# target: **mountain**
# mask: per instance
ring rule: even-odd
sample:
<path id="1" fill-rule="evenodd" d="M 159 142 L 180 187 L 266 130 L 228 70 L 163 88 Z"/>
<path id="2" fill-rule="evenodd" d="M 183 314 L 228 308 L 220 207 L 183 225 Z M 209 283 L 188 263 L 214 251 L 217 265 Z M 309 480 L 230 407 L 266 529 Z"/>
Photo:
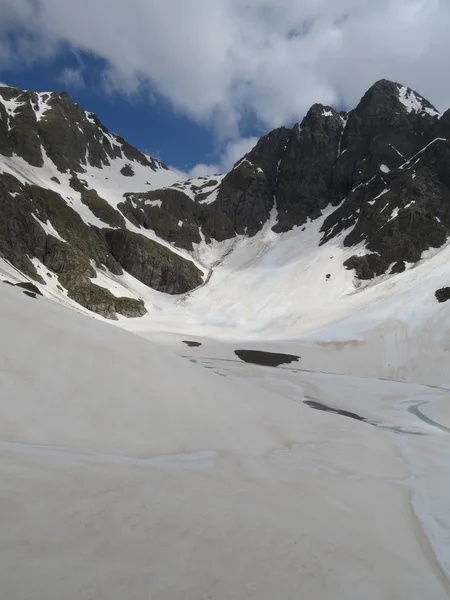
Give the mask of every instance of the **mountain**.
<path id="1" fill-rule="evenodd" d="M 67 94 L 26 92 L 12 88 L 0 88 L 0 256 L 3 260 L 4 279 L 16 270 L 18 279 L 32 279 L 43 293 L 73 306 L 79 305 L 108 318 L 143 316 L 152 306 L 155 291 L 175 295 L 196 293 L 205 284 L 211 287 L 214 267 L 226 261 L 246 239 L 266 240 L 268 227 L 281 243 L 287 233 L 294 231 L 298 248 L 309 243 L 307 224 L 322 222 L 314 243 L 317 252 L 321 246 L 333 248 L 336 241 L 346 254 L 339 267 L 342 278 L 347 269 L 353 275 L 353 289 L 360 289 L 363 281 L 404 272 L 419 262 L 425 250 L 444 247 L 450 234 L 450 191 L 449 162 L 450 110 L 442 115 L 418 93 L 397 83 L 381 80 L 371 87 L 354 110 L 337 113 L 333 108 L 315 104 L 302 121 L 291 129 L 283 127 L 269 133 L 226 174 L 183 181 L 158 160 L 146 156 L 119 137 L 108 132 L 97 117 L 74 103 Z"/>
<path id="2" fill-rule="evenodd" d="M 424 97 L 400 84 L 380 80 L 349 113 L 314 104 L 300 124 L 270 132 L 226 174 L 186 180 L 106 130 L 97 117 L 76 105 L 66 94 L 41 94 L 0 87 L 0 281 L 0 471 L 1 479 L 0 576 L 4 597 L 13 600 L 159 598 L 272 600 L 276 598 L 440 600 L 450 597 L 450 564 L 448 483 L 450 475 L 450 320 L 449 167 L 450 111 L 440 115 Z"/>

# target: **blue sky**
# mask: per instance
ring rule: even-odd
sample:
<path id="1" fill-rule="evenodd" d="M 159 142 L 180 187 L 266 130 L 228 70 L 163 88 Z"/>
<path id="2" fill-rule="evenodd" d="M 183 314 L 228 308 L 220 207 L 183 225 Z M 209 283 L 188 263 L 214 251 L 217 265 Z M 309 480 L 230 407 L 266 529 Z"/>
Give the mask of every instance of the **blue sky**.
<path id="1" fill-rule="evenodd" d="M 158 97 L 153 97 L 148 93 L 135 93 L 128 96 L 117 91 L 107 92 L 102 85 L 102 72 L 105 67 L 104 62 L 86 54 L 76 56 L 70 51 L 59 54 L 57 58 L 37 63 L 30 66 L 15 66 L 11 69 L 0 70 L 0 82 L 23 89 L 32 89 L 36 91 L 67 91 L 73 99 L 87 110 L 95 113 L 110 131 L 119 135 L 143 151 L 186 172 L 198 163 L 216 163 L 220 157 L 220 148 L 210 127 L 196 123 L 184 116 L 175 112 L 168 101 Z M 81 59 L 84 66 L 82 86 L 61 80 L 61 74 L 66 69 L 78 68 Z"/>
<path id="2" fill-rule="evenodd" d="M 156 0 L 0 0 L 0 81 L 22 88 L 46 91 L 66 89 L 85 109 L 95 112 L 110 130 L 125 137 L 130 143 L 181 170 L 201 174 L 226 170 L 253 146 L 259 136 L 276 127 L 300 121 L 313 103 L 352 108 L 375 81 L 384 77 L 412 87 L 442 111 L 450 107 L 450 79 L 445 75 L 450 57 L 450 1 L 444 0 Z"/>

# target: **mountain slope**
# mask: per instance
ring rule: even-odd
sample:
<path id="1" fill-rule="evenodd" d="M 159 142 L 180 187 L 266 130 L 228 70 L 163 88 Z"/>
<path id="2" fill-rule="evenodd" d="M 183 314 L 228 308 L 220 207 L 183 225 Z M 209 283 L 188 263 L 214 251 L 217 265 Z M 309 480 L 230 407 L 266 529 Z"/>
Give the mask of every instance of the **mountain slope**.
<path id="1" fill-rule="evenodd" d="M 95 116 L 84 111 L 65 94 L 39 94 L 8 88 L 0 88 L 2 155 L 0 162 L 0 208 L 2 217 L 0 228 L 0 255 L 26 276 L 46 287 L 48 278 L 57 278 L 53 291 L 63 302 L 65 296 L 90 310 L 110 318 L 116 318 L 116 312 L 133 317 L 146 313 L 142 299 L 125 296 L 117 297 L 109 290 L 91 281 L 97 279 L 100 271 L 118 276 L 123 273 L 123 264 L 144 283 L 164 292 L 181 293 L 202 283 L 202 273 L 188 256 L 173 251 L 167 243 L 159 243 L 154 235 L 143 236 L 141 231 L 126 221 L 116 207 L 123 193 L 176 181 L 177 176 L 161 163 L 140 153 L 122 139 L 109 133 Z M 116 229 L 123 231 L 120 241 L 111 232 Z M 127 257 L 123 257 L 122 247 L 127 247 Z M 148 263 L 144 270 L 141 263 Z"/>
<path id="2" fill-rule="evenodd" d="M 442 116 L 419 94 L 397 83 L 381 80 L 371 87 L 354 110 L 344 113 L 318 104 L 313 106 L 300 124 L 270 132 L 225 175 L 182 181 L 158 161 L 145 156 L 118 137 L 109 133 L 96 117 L 74 104 L 66 94 L 39 94 L 1 87 L 0 204 L 3 225 L 0 234 L 0 255 L 4 260 L 3 272 L 18 269 L 17 279 L 32 278 L 44 293 L 66 303 L 74 302 L 105 317 L 158 315 L 157 307 L 176 312 L 179 301 L 196 312 L 205 294 L 215 299 L 205 312 L 220 312 L 233 285 L 217 277 L 218 268 L 242 270 L 246 258 L 239 258 L 250 244 L 256 257 L 267 255 L 266 264 L 280 264 L 282 253 L 271 256 L 278 246 L 286 248 L 285 235 L 296 248 L 283 274 L 296 282 L 287 305 L 281 291 L 291 284 L 280 285 L 263 327 L 271 327 L 270 312 L 277 304 L 283 305 L 283 318 L 298 314 L 299 297 L 318 281 L 328 283 L 309 316 L 313 321 L 316 308 L 322 314 L 333 303 L 363 289 L 361 282 L 408 271 L 420 261 L 425 251 L 444 247 L 450 234 L 449 111 Z M 235 320 L 247 311 L 245 298 L 228 300 L 236 306 Z M 280 273 L 268 268 L 266 283 L 280 279 Z M 186 296 L 170 301 L 152 291 Z M 328 268 L 319 257 L 328 253 L 334 269 Z M 332 287 L 330 278 L 345 282 L 343 286 Z M 264 283 L 249 293 L 264 294 Z M 258 268 L 250 253 L 248 269 Z M 219 320 L 232 324 L 224 312 Z"/>

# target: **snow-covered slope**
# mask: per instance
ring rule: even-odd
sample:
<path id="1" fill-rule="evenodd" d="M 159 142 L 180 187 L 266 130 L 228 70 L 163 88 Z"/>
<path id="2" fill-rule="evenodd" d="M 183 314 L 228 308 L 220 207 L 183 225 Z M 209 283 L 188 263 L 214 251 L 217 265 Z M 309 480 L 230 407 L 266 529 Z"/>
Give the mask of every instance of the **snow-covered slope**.
<path id="1" fill-rule="evenodd" d="M 1 592 L 10 600 L 157 598 L 161 600 L 312 598 L 320 600 L 449 599 L 450 560 L 448 490 L 450 456 L 449 377 L 450 302 L 445 301 L 450 283 L 450 187 L 447 174 L 450 161 L 450 112 L 441 115 L 416 92 L 384 80 L 372 86 L 355 110 L 345 115 L 316 104 L 300 125 L 270 132 L 227 175 L 183 181 L 154 159 L 144 156 L 63 95 L 25 93 L 7 88 L 0 97 L 0 279 L 13 283 L 34 281 L 41 293 L 0 282 L 0 514 Z M 288 353 L 291 363 L 275 368 L 248 364 L 241 358 L 245 350 Z M 118 317 L 115 327 L 99 321 Z"/>
<path id="2" fill-rule="evenodd" d="M 275 234 L 268 225 L 256 236 L 197 248 L 199 260 L 211 268 L 211 274 L 206 285 L 180 298 L 171 299 L 159 294 L 151 294 L 149 314 L 136 321 L 121 319 L 118 325 L 150 338 L 155 331 L 178 333 L 199 338 L 212 338 L 231 343 L 246 341 L 246 346 L 255 347 L 270 340 L 273 347 L 289 348 L 302 356 L 303 367 L 310 369 L 440 384 L 450 383 L 448 372 L 448 341 L 450 334 L 450 302 L 439 304 L 434 292 L 450 284 L 450 246 L 426 253 L 418 264 L 408 266 L 404 273 L 381 276 L 369 282 L 358 282 L 342 263 L 359 249 L 343 247 L 343 234 L 320 247 L 320 229 L 326 214 L 322 218 L 284 234 Z M 432 349 L 433 360 L 428 356 Z"/>
<path id="3" fill-rule="evenodd" d="M 63 94 L 38 94 L 3 87 L 0 94 L 0 206 L 11 227 L 0 228 L 0 253 L 5 274 L 15 268 L 14 279 L 36 279 L 45 296 L 112 318 L 145 316 L 142 322 L 124 325 L 136 329 L 190 330 L 201 335 L 255 338 L 297 337 L 347 317 L 381 299 L 414 287 L 418 280 L 410 271 L 429 279 L 421 263 L 431 248 L 443 251 L 450 232 L 450 194 L 446 175 L 450 158 L 448 112 L 441 116 L 421 95 L 399 84 L 382 80 L 373 85 L 355 109 L 342 115 L 329 107 L 314 104 L 301 124 L 290 130 L 283 127 L 265 136 L 227 175 L 178 181 L 178 175 L 107 131 L 94 114 L 85 111 Z M 430 299 L 437 290 L 429 288 Z"/>
<path id="4" fill-rule="evenodd" d="M 387 598 L 444 600 L 450 587 L 409 505 L 410 471 L 388 430 L 337 415 L 312 410 L 301 402 L 311 390 L 323 401 L 341 403 L 336 382 L 287 380 L 282 371 L 251 368 L 219 375 L 185 361 L 143 339 L 40 299 L 27 298 L 17 289 L 1 284 L 0 315 L 2 342 L 0 349 L 0 455 L 2 523 L 0 538 L 2 594 L 9 599 L 62 597 L 72 600 L 84 597 L 120 600 L 124 597 L 197 600 L 205 596 L 219 600 L 234 597 L 262 600 L 277 598 L 358 599 L 383 600 Z M 426 435 L 428 452 L 436 452 L 434 429 L 399 407 L 400 399 L 417 398 L 426 388 L 366 382 L 377 390 L 357 407 L 377 420 Z M 442 529 L 428 519 L 434 545 L 442 541 Z M 415 437 L 404 433 L 407 449 L 415 457 Z M 434 390 L 433 400 L 440 401 L 445 391 Z M 417 496 L 419 509 L 431 497 Z M 448 449 L 442 438 L 439 457 Z M 356 391 L 360 383 L 345 383 Z"/>

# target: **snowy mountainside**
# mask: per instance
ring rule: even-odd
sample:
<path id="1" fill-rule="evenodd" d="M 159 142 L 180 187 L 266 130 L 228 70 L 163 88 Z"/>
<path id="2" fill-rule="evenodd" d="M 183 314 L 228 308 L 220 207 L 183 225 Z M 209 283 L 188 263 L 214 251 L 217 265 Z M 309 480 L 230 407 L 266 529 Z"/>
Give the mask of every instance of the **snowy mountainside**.
<path id="1" fill-rule="evenodd" d="M 174 183 L 180 178 L 158 161 L 142 154 L 122 139 L 109 133 L 96 117 L 72 102 L 66 94 L 39 94 L 8 88 L 0 88 L 0 178 L 2 226 L 0 224 L 0 255 L 11 267 L 42 286 L 43 292 L 64 302 L 75 303 L 109 318 L 116 318 L 116 312 L 133 318 L 146 312 L 143 300 L 131 292 L 120 297 L 91 281 L 125 274 L 121 262 L 128 265 L 132 261 L 130 277 L 136 274 L 140 282 L 168 293 L 179 293 L 201 284 L 204 273 L 183 250 L 175 248 L 150 231 L 142 230 L 126 220 L 116 207 L 126 192 L 137 192 Z M 48 286 L 50 279 L 57 284 Z"/>
<path id="2" fill-rule="evenodd" d="M 419 265 L 429 251 L 445 247 L 450 234 L 450 193 L 449 166 L 450 110 L 441 116 L 427 100 L 400 84 L 382 80 L 372 86 L 355 109 L 344 114 L 318 104 L 313 106 L 300 124 L 270 132 L 226 174 L 184 181 L 158 161 L 147 157 L 107 130 L 96 117 L 72 102 L 66 94 L 39 94 L 7 88 L 0 88 L 0 256 L 4 278 L 33 280 L 45 295 L 109 318 L 145 316 L 143 323 L 165 323 L 171 331 L 178 324 L 206 323 L 226 336 L 243 327 L 248 335 L 299 335 L 353 311 L 353 297 L 368 298 L 365 287 L 376 288 L 380 281 L 395 279 Z"/>

